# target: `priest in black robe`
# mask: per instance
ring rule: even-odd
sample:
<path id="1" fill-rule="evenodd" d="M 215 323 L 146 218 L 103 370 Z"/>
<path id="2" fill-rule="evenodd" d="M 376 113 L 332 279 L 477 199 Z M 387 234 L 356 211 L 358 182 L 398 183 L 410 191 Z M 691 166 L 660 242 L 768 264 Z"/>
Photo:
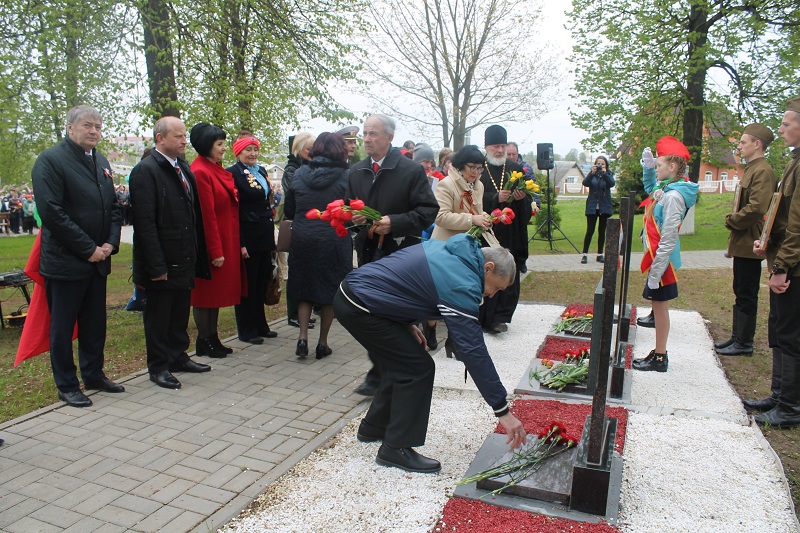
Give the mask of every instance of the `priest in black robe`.
<path id="1" fill-rule="evenodd" d="M 500 244 L 511 251 L 517 266 L 517 273 L 514 283 L 506 289 L 485 300 L 480 310 L 481 325 L 487 331 L 493 333 L 502 333 L 507 331 L 520 297 L 520 273 L 526 271 L 525 263 L 528 257 L 528 224 L 532 215 L 532 202 L 531 197 L 519 190 L 513 192 L 503 189 L 512 171 L 524 172 L 522 166 L 507 157 L 507 131 L 499 125 L 492 125 L 485 130 L 486 164 L 480 179 L 484 185 L 483 208 L 485 212 L 490 213 L 496 208 L 510 207 L 516 213 L 511 225 L 495 224 L 493 230 Z"/>

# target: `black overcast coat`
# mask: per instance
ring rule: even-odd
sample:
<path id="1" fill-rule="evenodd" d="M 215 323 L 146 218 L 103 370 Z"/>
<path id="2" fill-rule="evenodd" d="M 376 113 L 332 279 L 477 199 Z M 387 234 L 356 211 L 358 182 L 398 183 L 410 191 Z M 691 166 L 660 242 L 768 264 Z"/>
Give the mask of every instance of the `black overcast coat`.
<path id="1" fill-rule="evenodd" d="M 109 162 L 104 156 L 93 150 L 93 156 L 87 156 L 83 148 L 67 137 L 61 143 L 42 152 L 33 166 L 32 179 L 37 208 L 42 222 L 40 273 L 45 277 L 64 280 L 89 279 L 96 272 L 104 276 L 110 275 L 111 259 L 93 263 L 87 262 L 97 248 L 107 242 L 112 245 L 114 254 L 118 252 L 122 217 L 115 190 Z"/>

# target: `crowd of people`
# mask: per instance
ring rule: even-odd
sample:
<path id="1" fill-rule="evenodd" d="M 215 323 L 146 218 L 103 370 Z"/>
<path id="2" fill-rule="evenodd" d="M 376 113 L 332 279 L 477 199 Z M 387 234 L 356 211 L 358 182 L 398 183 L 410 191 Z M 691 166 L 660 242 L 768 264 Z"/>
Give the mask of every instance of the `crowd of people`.
<path id="1" fill-rule="evenodd" d="M 38 228 L 38 222 L 35 217 L 36 211 L 36 205 L 34 196 L 32 191 L 26 188 L 18 189 L 13 187 L 8 190 L 0 191 L 0 213 L 8 213 L 8 225 L 5 229 L 6 233 L 19 235 L 23 233 L 34 234 L 34 229 Z"/>
<path id="2" fill-rule="evenodd" d="M 319 360 L 335 353 L 328 336 L 334 317 L 365 347 L 373 366 L 355 392 L 374 398 L 357 434 L 360 441 L 383 441 L 376 462 L 416 472 L 438 472 L 440 463 L 413 450 L 424 443 L 432 396 L 434 366 L 427 352 L 437 345 L 437 323 L 446 327 L 445 353 L 462 361 L 515 447 L 526 438 L 523 426 L 508 410 L 507 395 L 485 346 L 484 333 L 502 335 L 514 317 L 528 253 L 527 225 L 539 207 L 529 194 L 508 184 L 514 175 L 533 176 L 501 125 L 486 128 L 483 150 L 474 145 L 436 153 L 426 144 L 409 142 L 394 148 L 395 121 L 386 115 L 372 114 L 363 125 L 364 159 L 350 166 L 361 128 L 355 126 L 316 135 L 306 131 L 291 137 L 279 203 L 259 160 L 260 140 L 244 129 L 230 143 L 223 129 L 201 121 L 189 130 L 178 117 L 161 117 L 152 130 L 155 146 L 130 172 L 129 191 L 115 186 L 107 159 L 95 150 L 103 129 L 101 114 L 90 106 L 77 106 L 67 114 L 67 138 L 40 155 L 31 171 L 42 222 L 40 267 L 51 312 L 50 355 L 59 398 L 77 408 L 93 403 L 81 390 L 72 353 L 72 329 L 78 323 L 78 359 L 85 388 L 120 394 L 125 389 L 103 374 L 106 281 L 125 221 L 124 202 L 134 228 L 133 281 L 148 296 L 143 316 L 149 376 L 157 386 L 178 390 L 182 385 L 173 372 L 211 372 L 211 367 L 188 357 L 190 310 L 198 330 L 196 355 L 222 359 L 233 351 L 218 338 L 219 308 L 234 306 L 239 341 L 257 345 L 274 336 L 265 318 L 263 295 L 278 266 L 274 228 L 277 219 L 291 220 L 286 296 L 288 321 L 299 329 L 295 355 L 307 358 L 313 309 L 319 313 L 319 334 L 314 353 Z M 746 406 L 766 413 L 755 420 L 784 426 L 800 424 L 795 307 L 790 302 L 800 282 L 790 283 L 800 260 L 800 211 L 790 201 L 800 171 L 798 149 L 780 184 L 764 169 L 763 152 L 773 137 L 762 125 L 747 126 L 740 148 L 748 163 L 738 210 L 728 218 L 733 256 L 747 255 L 741 243 L 758 234 L 768 196 L 777 186 L 784 196 L 768 243 L 755 242 L 747 261 L 734 260 L 734 333 L 717 349 L 752 353 L 753 290 L 764 249 L 772 264 L 770 343 L 774 348 L 773 397 Z M 646 148 L 642 157 L 646 192 L 644 272 L 648 274 L 643 296 L 653 302 L 653 314 L 639 324 L 656 327 L 656 348 L 633 364 L 638 371 L 667 371 L 668 302 L 678 296 L 675 270 L 681 266 L 677 228 L 697 196 L 697 186 L 684 176 L 690 152 L 676 139 L 666 136 L 656 145 L 657 157 Z M 600 224 L 598 261 L 603 261 L 602 235 L 610 210 L 609 192 L 615 181 L 605 158 L 600 157 L 584 184 L 590 189 L 583 263 L 597 220 Z M 800 101 L 792 101 L 780 131 L 788 145 L 800 145 Z M 507 224 L 493 224 L 491 213 L 502 208 L 514 214 Z M 229 145 L 237 161 L 226 169 L 222 162 Z M 320 215 L 338 209 L 340 228 Z M 189 142 L 198 154 L 190 165 L 183 157 Z M 353 200 L 369 207 L 374 216 L 347 206 Z"/>

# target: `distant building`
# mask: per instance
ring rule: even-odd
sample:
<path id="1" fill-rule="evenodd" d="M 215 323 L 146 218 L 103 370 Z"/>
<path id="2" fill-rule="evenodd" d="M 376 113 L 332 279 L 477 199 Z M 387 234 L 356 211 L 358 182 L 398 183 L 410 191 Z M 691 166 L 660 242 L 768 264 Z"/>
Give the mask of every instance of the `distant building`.
<path id="1" fill-rule="evenodd" d="M 154 145 L 152 137 L 141 137 L 129 135 L 127 136 L 118 136 L 109 140 L 115 149 L 107 154 L 107 158 L 112 168 L 111 169 L 118 181 L 125 183 L 132 169 L 139 161 L 143 152 L 145 147 Z"/>

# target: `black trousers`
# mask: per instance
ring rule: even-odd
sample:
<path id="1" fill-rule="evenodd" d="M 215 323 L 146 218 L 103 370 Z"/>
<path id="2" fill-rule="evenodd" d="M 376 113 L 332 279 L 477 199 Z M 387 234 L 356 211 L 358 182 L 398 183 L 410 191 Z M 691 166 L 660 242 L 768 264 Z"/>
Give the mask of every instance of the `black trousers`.
<path id="1" fill-rule="evenodd" d="M 69 281 L 45 278 L 45 288 L 49 311 L 51 315 L 50 330 L 50 356 L 55 383 L 60 392 L 73 392 L 80 389 L 73 356 L 72 337 L 75 324 L 78 323 L 78 359 L 84 384 L 92 384 L 100 382 L 105 376 L 103 371 L 106 330 L 106 277 L 96 274 L 89 279 Z"/>
<path id="2" fill-rule="evenodd" d="M 795 366 L 800 360 L 800 304 L 800 277 L 792 277 L 788 288 L 783 294 L 772 294 L 771 304 L 774 302 L 776 308 L 774 329 L 775 341 L 784 359 L 784 371 L 781 386 L 781 398 L 786 394 L 790 394 L 796 398 L 797 391 L 800 386 L 798 379 L 800 373 L 786 373 L 786 356 L 795 360 Z M 787 383 L 791 378 L 792 382 Z"/>
<path id="3" fill-rule="evenodd" d="M 359 308 L 348 300 L 340 290 L 335 296 L 333 304 L 336 318 L 368 352 L 380 376 L 380 382 L 368 412 L 362 423 L 378 434 L 384 433 L 383 442 L 392 447 L 403 448 L 420 446 L 425 443 L 433 391 L 435 364 L 423 346 L 418 343 L 409 331 L 409 325 L 376 316 Z M 348 293 L 350 298 L 361 304 L 352 294 Z"/>
<path id="4" fill-rule="evenodd" d="M 587 221 L 587 228 L 584 240 L 583 250 L 583 254 L 588 253 L 589 248 L 594 232 L 596 223 L 599 218 L 598 247 L 598 254 L 603 254 L 607 221 L 611 215 L 600 214 L 598 210 L 595 215 L 586 215 Z"/>
<path id="5" fill-rule="evenodd" d="M 244 260 L 247 280 L 247 296 L 242 298 L 240 304 L 234 306 L 238 336 L 240 340 L 252 339 L 270 331 L 265 316 L 264 295 L 268 277 L 272 275 L 271 252 L 265 251 L 252 253 L 249 258 Z"/>
<path id="6" fill-rule="evenodd" d="M 143 316 L 146 345 L 148 371 L 152 374 L 167 370 L 171 364 L 176 364 L 189 360 L 186 352 L 190 343 L 188 332 L 191 296 L 191 289 L 183 289 L 147 290 L 147 304 L 144 309 Z"/>
<path id="7" fill-rule="evenodd" d="M 733 290 L 735 297 L 735 304 L 739 311 L 750 316 L 757 316 L 759 286 L 761 279 L 761 270 L 762 260 L 760 259 L 733 257 Z"/>
<path id="8" fill-rule="evenodd" d="M 479 312 L 479 318 L 481 325 L 484 329 L 490 329 L 493 325 L 503 323 L 510 323 L 519 300 L 520 294 L 520 272 L 518 267 L 517 269 L 516 276 L 513 283 L 505 289 L 496 293 L 492 298 L 485 298 Z"/>

